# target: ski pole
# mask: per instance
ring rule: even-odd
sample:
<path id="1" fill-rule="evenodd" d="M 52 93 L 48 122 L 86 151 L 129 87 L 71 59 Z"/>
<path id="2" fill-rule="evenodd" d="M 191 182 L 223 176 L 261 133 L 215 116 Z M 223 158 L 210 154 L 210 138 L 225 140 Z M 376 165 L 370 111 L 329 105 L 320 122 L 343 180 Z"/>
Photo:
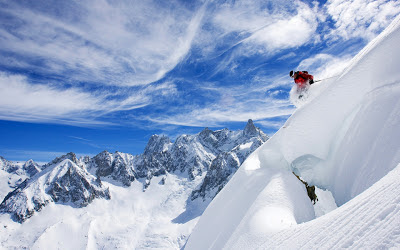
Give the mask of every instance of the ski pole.
<path id="1" fill-rule="evenodd" d="M 337 77 L 340 75 L 335 75 L 337 76 L 334 76 L 322 79 L 319 80 L 315 80 L 314 83 L 317 82 L 318 82 L 332 78 Z"/>

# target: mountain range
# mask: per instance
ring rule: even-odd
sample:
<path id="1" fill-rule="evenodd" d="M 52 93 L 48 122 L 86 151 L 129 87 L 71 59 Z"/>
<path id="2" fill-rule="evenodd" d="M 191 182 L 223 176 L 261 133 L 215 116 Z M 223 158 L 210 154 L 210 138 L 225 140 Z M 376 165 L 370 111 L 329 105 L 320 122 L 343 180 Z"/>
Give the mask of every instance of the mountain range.
<path id="1" fill-rule="evenodd" d="M 0 158 L 0 168 L 3 176 L 8 175 L 8 189 L 1 190 L 1 194 L 4 198 L 0 206 L 0 210 L 3 214 L 3 220 L 8 220 L 4 216 L 8 213 L 13 221 L 24 224 L 33 216 L 40 219 L 42 211 L 47 207 L 62 206 L 68 206 L 74 209 L 80 209 L 85 208 L 95 200 L 102 199 L 113 203 L 113 196 L 119 196 L 112 190 L 134 188 L 136 193 L 139 187 L 144 196 L 152 196 L 151 190 L 148 195 L 146 191 L 155 185 L 167 193 L 171 191 L 168 185 L 176 185 L 173 180 L 184 187 L 180 204 L 185 210 L 169 219 L 171 224 L 184 224 L 197 218 L 206 206 L 226 184 L 247 156 L 270 138 L 254 125 L 253 121 L 249 120 L 244 130 L 233 131 L 226 129 L 214 131 L 207 128 L 195 135 L 181 135 L 173 142 L 166 135 L 153 135 L 149 140 L 142 154 L 136 155 L 118 152 L 112 153 L 104 151 L 93 157 L 85 156 L 78 159 L 72 152 L 57 158 L 42 166 L 30 160 L 23 164 L 17 164 Z M 27 242 L 25 246 L 32 246 L 33 242 Z M 186 238 L 189 234 L 185 232 L 181 237 Z M 176 247 L 181 247 L 184 242 L 182 240 Z"/>

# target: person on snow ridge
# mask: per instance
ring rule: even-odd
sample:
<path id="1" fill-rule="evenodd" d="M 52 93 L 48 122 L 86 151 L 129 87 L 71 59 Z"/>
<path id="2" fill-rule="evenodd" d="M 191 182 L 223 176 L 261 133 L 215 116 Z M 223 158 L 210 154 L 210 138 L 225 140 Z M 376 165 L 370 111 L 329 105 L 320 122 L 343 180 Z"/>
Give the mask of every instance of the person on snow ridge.
<path id="1" fill-rule="evenodd" d="M 305 88 L 305 87 L 314 83 L 313 76 L 307 73 L 309 72 L 305 71 L 299 71 L 293 72 L 295 71 L 290 71 L 290 77 L 294 78 L 294 82 L 296 83 L 298 88 L 301 89 Z"/>

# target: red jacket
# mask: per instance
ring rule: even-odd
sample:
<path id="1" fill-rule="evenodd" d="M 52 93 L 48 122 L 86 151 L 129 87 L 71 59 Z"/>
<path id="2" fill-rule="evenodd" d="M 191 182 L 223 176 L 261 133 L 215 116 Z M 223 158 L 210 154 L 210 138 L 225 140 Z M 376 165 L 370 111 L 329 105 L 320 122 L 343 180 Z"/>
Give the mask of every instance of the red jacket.
<path id="1" fill-rule="evenodd" d="M 297 85 L 299 88 L 303 88 L 307 86 L 309 84 L 310 80 L 313 80 L 313 76 L 307 73 L 309 72 L 306 71 L 304 72 L 300 71 L 299 71 L 294 74 L 298 73 L 295 76 L 294 80 Z"/>

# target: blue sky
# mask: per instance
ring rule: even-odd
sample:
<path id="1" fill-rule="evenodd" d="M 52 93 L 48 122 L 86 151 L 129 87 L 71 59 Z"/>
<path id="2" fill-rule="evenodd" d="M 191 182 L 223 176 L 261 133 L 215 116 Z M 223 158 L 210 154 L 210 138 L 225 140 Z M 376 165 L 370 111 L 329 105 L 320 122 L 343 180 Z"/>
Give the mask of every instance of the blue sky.
<path id="1" fill-rule="evenodd" d="M 228 128 L 233 130 L 243 129 L 248 119 L 253 119 L 256 125 L 271 135 L 278 129 L 295 110 L 287 98 L 293 84 L 287 73 L 292 69 L 307 70 L 318 80 L 339 74 L 355 54 L 382 31 L 400 12 L 400 1 L 343 0 L 321 1 L 178 1 L 127 1 L 41 1 L 0 1 L 0 155 L 14 161 L 34 160 L 44 162 L 71 151 L 81 155 L 94 155 L 104 150 L 141 154 L 151 134 L 165 134 L 174 139 L 179 135 L 199 133 L 205 126 L 213 129 Z"/>

